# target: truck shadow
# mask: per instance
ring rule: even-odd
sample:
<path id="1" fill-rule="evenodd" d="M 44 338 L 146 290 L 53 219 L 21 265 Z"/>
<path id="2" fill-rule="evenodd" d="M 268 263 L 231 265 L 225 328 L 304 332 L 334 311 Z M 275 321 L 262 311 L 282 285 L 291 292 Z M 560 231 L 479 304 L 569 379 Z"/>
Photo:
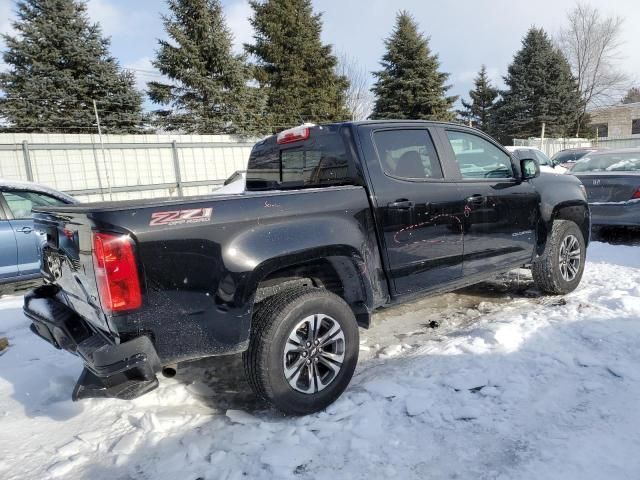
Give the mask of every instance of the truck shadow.
<path id="1" fill-rule="evenodd" d="M 626 228 L 620 227 L 597 227 L 592 230 L 592 241 L 596 241 L 606 243 L 613 245 L 640 246 L 640 227 L 630 227 Z"/>
<path id="2" fill-rule="evenodd" d="M 227 356 L 214 357 L 183 363 L 179 365 L 175 380 L 188 386 L 190 392 L 214 412 L 224 412 L 229 409 L 242 410 L 253 412 L 268 409 L 267 405 L 254 395 L 245 377 L 241 353 Z"/>
<path id="3" fill-rule="evenodd" d="M 228 409 L 258 412 L 266 410 L 270 407 L 254 395 L 245 377 L 241 354 L 207 358 L 180 364 L 175 379 L 188 387 L 190 392 L 214 412 L 224 412 Z M 454 293 L 470 298 L 469 303 L 476 304 L 487 300 L 497 304 L 505 303 L 515 298 L 536 298 L 541 294 L 534 288 L 530 273 L 514 272 L 499 276 L 494 280 L 471 286 Z M 422 299 L 385 310 L 385 316 L 392 316 L 402 310 L 411 309 L 413 305 L 419 308 L 425 308 L 430 303 L 440 306 L 442 297 L 435 296 L 428 299 Z M 375 331 L 377 325 L 375 313 L 371 331 Z"/>

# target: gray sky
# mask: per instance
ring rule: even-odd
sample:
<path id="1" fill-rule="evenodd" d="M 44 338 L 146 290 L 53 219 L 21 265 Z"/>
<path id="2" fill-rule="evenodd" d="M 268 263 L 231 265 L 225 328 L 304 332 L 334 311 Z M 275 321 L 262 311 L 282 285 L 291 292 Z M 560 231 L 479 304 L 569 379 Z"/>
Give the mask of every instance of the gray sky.
<path id="1" fill-rule="evenodd" d="M 323 40 L 356 59 L 370 71 L 378 68 L 378 62 L 384 50 L 383 39 L 388 36 L 393 26 L 396 12 L 404 8 L 413 14 L 425 34 L 431 36 L 431 49 L 439 54 L 443 70 L 451 74 L 452 94 L 466 95 L 481 64 L 485 63 L 493 80 L 499 82 L 528 28 L 533 25 L 540 26 L 554 36 L 565 22 L 566 12 L 575 4 L 574 0 L 458 0 L 454 1 L 416 0 L 314 0 L 315 10 L 323 13 L 324 23 Z M 123 66 L 136 69 L 140 85 L 156 77 L 150 64 L 159 38 L 164 36 L 160 14 L 166 8 L 164 2 L 159 0 L 89 0 L 89 12 L 93 20 L 101 23 L 106 34 L 112 36 L 112 51 Z M 635 32 L 640 24 L 640 0 L 591 0 L 591 4 L 608 13 L 622 16 L 625 20 L 620 62 L 622 68 L 640 82 L 640 50 Z M 246 0 L 223 0 L 228 22 L 235 35 L 238 46 L 251 40 L 251 30 L 247 19 L 251 12 Z M 0 32 L 8 31 L 10 18 L 15 7 L 14 0 L 0 0 Z"/>

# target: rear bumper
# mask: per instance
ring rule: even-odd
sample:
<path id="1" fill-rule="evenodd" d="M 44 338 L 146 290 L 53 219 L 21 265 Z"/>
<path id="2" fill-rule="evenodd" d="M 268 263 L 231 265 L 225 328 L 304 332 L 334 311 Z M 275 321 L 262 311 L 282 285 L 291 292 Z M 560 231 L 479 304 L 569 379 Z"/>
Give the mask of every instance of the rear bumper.
<path id="1" fill-rule="evenodd" d="M 640 226 L 640 201 L 630 201 L 632 202 L 608 203 L 598 203 L 590 204 L 591 213 L 593 226 Z"/>
<path id="2" fill-rule="evenodd" d="M 106 398 L 133 399 L 156 388 L 158 384 L 156 373 L 162 368 L 154 346 L 148 336 L 141 336 L 122 343 L 116 343 L 108 337 L 95 330 L 83 319 L 58 298 L 58 288 L 51 285 L 45 285 L 27 294 L 24 301 L 24 313 L 32 322 L 31 331 L 55 347 L 77 355 L 83 360 L 85 367 L 72 394 L 73 401 L 85 398 Z"/>

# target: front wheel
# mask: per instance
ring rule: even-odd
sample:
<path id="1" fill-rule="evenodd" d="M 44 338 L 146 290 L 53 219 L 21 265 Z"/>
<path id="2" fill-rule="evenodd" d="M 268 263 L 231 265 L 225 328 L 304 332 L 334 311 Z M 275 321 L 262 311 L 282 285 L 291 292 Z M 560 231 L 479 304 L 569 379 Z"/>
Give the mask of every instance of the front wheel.
<path id="1" fill-rule="evenodd" d="M 580 229 L 574 222 L 566 220 L 555 220 L 552 227 L 552 232 L 542 255 L 535 260 L 532 267 L 533 278 L 537 287 L 545 293 L 556 294 L 566 294 L 576 289 L 580 282 L 584 271 L 586 253 L 586 248 L 584 238 Z"/>
<path id="2" fill-rule="evenodd" d="M 359 334 L 355 316 L 346 302 L 336 295 L 323 289 L 311 288 L 297 288 L 284 291 L 266 300 L 255 315 L 249 347 L 243 356 L 247 378 L 253 390 L 257 395 L 285 413 L 297 415 L 313 413 L 325 408 L 338 398 L 349 384 L 357 363 L 359 348 Z"/>

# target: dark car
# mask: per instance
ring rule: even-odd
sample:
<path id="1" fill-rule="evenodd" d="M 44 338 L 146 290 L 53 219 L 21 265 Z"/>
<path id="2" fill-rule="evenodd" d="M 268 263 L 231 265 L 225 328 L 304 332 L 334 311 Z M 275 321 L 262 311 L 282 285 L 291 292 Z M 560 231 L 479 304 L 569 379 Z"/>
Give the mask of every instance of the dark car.
<path id="1" fill-rule="evenodd" d="M 356 366 L 359 349 L 359 326 L 368 327 L 373 310 L 423 295 L 451 291 L 522 266 L 530 267 L 539 290 L 559 295 L 574 290 L 581 280 L 590 230 L 589 210 L 581 182 L 570 175 L 539 175 L 539 166 L 533 157 L 515 161 L 504 148 L 480 131 L 456 124 L 416 121 L 368 121 L 293 128 L 257 143 L 250 154 L 244 193 L 189 198 L 100 203 L 36 208 L 36 227 L 47 239 L 43 254 L 47 284 L 26 296 L 24 311 L 33 322 L 31 330 L 55 346 L 76 353 L 86 365 L 73 393 L 73 399 L 96 397 L 134 398 L 156 388 L 160 370 L 174 375 L 177 362 L 242 352 L 248 380 L 255 393 L 286 413 L 303 414 L 324 409 L 346 389 Z"/>
<path id="2" fill-rule="evenodd" d="M 551 159 L 554 165 L 559 165 L 565 168 L 570 169 L 574 166 L 577 161 L 586 155 L 590 153 L 598 151 L 599 149 L 590 147 L 588 148 L 579 148 L 565 149 L 555 154 Z"/>
<path id="3" fill-rule="evenodd" d="M 5 293 L 11 292 L 16 283 L 32 280 L 40 277 L 40 255 L 38 245 L 44 239 L 34 231 L 31 211 L 34 206 L 53 206 L 77 203 L 73 197 L 41 185 L 29 182 L 20 182 L 0 179 L 0 292 Z"/>
<path id="4" fill-rule="evenodd" d="M 581 180 L 586 189 L 594 226 L 640 226 L 640 148 L 593 152 L 579 160 L 570 172 Z"/>

